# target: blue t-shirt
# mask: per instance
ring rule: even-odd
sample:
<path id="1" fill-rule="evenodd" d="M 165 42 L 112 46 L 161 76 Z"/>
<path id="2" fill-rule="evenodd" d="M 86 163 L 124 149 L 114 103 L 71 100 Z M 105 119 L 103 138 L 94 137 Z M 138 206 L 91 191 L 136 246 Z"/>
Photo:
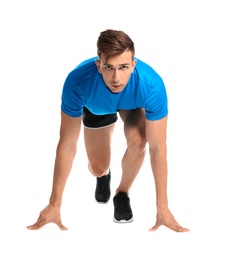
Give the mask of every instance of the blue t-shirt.
<path id="1" fill-rule="evenodd" d="M 92 113 L 97 115 L 112 114 L 116 113 L 119 110 L 130 110 L 138 108 L 144 108 L 146 113 L 146 118 L 149 120 L 157 120 L 165 117 L 168 113 L 168 104 L 165 86 L 161 77 L 156 73 L 154 69 L 145 63 L 138 59 L 135 67 L 125 88 L 120 93 L 112 93 L 105 84 L 101 75 L 98 71 L 95 61 L 98 57 L 94 57 L 80 63 L 77 67 L 68 74 L 63 87 L 61 108 L 63 112 L 72 117 L 79 117 L 83 112 L 83 106 L 87 107 Z"/>

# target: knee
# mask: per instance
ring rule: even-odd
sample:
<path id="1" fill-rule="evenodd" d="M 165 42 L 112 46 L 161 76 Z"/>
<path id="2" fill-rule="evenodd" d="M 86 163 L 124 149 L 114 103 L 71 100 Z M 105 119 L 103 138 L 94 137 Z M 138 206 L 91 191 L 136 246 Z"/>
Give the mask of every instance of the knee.
<path id="1" fill-rule="evenodd" d="M 108 166 L 107 168 L 106 168 L 95 163 L 88 163 L 88 166 L 89 170 L 92 174 L 93 175 L 96 177 L 101 177 L 106 174 L 109 170 Z"/>
<path id="2" fill-rule="evenodd" d="M 127 134 L 126 132 L 126 137 L 128 149 L 134 152 L 141 153 L 145 151 L 146 147 L 147 140 L 146 137 L 145 133 L 146 132 L 142 133 L 137 129 L 132 129 L 130 132 L 129 130 Z"/>

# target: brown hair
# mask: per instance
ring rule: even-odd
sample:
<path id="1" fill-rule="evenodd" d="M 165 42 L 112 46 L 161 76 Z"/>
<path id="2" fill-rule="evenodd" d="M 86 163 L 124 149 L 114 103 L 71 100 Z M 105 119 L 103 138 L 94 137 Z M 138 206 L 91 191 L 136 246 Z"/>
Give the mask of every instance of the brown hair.
<path id="1" fill-rule="evenodd" d="M 132 53 L 132 58 L 134 58 L 135 53 L 135 49 L 134 44 L 130 37 L 125 33 L 122 31 L 108 29 L 102 32 L 101 32 L 97 42 L 97 53 L 99 58 L 101 57 L 101 53 L 105 54 L 107 59 L 112 56 L 120 55 L 121 54 L 127 50 L 130 50 Z"/>

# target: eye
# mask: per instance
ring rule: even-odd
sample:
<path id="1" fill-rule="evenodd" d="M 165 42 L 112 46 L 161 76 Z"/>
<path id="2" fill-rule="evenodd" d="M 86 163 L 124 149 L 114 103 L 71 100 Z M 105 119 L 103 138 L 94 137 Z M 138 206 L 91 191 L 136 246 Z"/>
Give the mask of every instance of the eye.
<path id="1" fill-rule="evenodd" d="M 128 69 L 128 66 L 124 65 L 123 66 L 122 64 L 121 69 L 124 70 Z"/>
<path id="2" fill-rule="evenodd" d="M 111 70 L 113 68 L 109 65 L 106 65 L 105 68 L 107 70 Z"/>

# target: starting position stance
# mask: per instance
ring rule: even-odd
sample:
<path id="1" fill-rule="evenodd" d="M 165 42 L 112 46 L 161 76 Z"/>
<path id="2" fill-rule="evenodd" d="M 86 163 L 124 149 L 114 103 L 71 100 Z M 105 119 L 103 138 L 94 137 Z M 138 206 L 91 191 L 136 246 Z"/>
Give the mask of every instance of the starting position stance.
<path id="1" fill-rule="evenodd" d="M 145 154 L 147 142 L 149 146 L 150 161 L 155 182 L 157 211 L 155 224 L 149 231 L 155 231 L 161 224 L 177 232 L 184 232 L 189 230 L 178 224 L 168 207 L 167 188 L 167 158 L 166 135 L 168 111 L 166 90 L 162 79 L 152 67 L 135 57 L 135 49 L 134 44 L 130 37 L 122 31 L 112 30 L 106 30 L 101 32 L 97 42 L 97 56 L 84 61 L 68 74 L 63 87 L 61 109 L 61 116 L 60 137 L 56 152 L 52 190 L 49 203 L 40 213 L 36 223 L 27 227 L 31 230 L 36 230 L 49 223 L 56 223 L 62 231 L 68 229 L 62 224 L 60 212 L 65 185 L 68 178 L 77 149 L 77 142 L 79 137 L 82 121 L 84 126 L 85 145 L 89 162 L 88 166 L 90 171 L 96 178 L 95 199 L 101 203 L 106 203 L 111 198 L 110 183 L 112 172 L 110 168 L 111 146 L 111 140 L 118 112 L 124 124 L 124 131 L 127 147 L 122 160 L 122 175 L 120 183 L 113 198 L 114 208 L 114 222 L 133 222 L 133 215 L 130 203 L 129 191 L 141 167 Z"/>

